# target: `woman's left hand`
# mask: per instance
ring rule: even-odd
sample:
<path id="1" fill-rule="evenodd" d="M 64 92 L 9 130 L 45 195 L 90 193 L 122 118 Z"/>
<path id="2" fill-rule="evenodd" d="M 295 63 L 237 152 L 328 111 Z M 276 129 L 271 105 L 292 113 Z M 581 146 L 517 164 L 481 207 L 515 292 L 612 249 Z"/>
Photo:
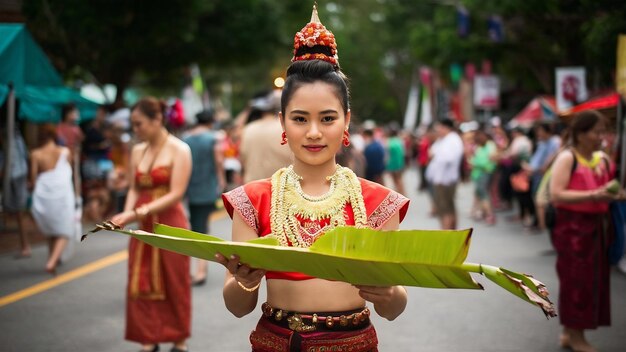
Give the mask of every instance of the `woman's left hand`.
<path id="1" fill-rule="evenodd" d="M 372 303 L 376 305 L 379 304 L 385 305 L 392 301 L 394 293 L 395 286 L 382 286 L 384 287 L 375 286 L 355 285 L 356 288 L 359 289 L 359 294 L 361 298 Z"/>
<path id="2" fill-rule="evenodd" d="M 126 225 L 131 222 L 135 220 L 135 213 L 132 211 L 124 211 L 124 212 L 114 215 L 111 219 L 112 222 L 118 225 L 123 228 Z"/>

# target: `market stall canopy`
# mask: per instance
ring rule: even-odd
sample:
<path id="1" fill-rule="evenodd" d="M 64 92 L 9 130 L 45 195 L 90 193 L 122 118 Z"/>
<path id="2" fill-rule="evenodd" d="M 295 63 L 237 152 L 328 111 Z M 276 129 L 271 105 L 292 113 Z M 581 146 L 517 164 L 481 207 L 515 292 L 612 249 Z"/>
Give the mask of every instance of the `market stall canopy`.
<path id="1" fill-rule="evenodd" d="M 575 106 L 567 110 L 560 113 L 561 118 L 567 119 L 571 117 L 576 113 L 588 110 L 598 110 L 611 120 L 615 120 L 617 113 L 617 108 L 620 102 L 620 97 L 619 93 L 613 93 L 600 97 L 591 99 L 585 102 Z"/>
<path id="2" fill-rule="evenodd" d="M 63 85 L 61 77 L 52 65 L 46 55 L 33 39 L 23 24 L 8 24 L 0 23 L 0 105 L 4 104 L 9 92 L 9 84 L 13 85 L 16 97 L 19 102 L 19 117 L 35 122 L 56 122 L 60 121 L 61 106 L 68 103 L 73 103 L 77 105 L 81 113 L 81 120 L 87 120 L 94 117 L 97 107 L 96 103 L 81 96 L 79 92 Z"/>
<path id="3" fill-rule="evenodd" d="M 530 128 L 537 121 L 545 120 L 552 121 L 556 119 L 556 99 L 552 96 L 540 96 L 531 100 L 522 111 L 515 116 L 509 123 L 509 127 L 517 127 Z"/>

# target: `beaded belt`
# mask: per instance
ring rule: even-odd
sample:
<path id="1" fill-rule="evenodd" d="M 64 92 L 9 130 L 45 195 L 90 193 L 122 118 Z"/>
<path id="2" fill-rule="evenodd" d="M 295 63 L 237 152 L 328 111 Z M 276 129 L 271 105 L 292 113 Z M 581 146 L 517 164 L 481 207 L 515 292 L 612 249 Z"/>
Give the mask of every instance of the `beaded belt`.
<path id="1" fill-rule="evenodd" d="M 271 321 L 275 322 L 279 325 L 287 327 L 291 330 L 298 332 L 310 332 L 317 331 L 319 328 L 329 330 L 350 330 L 363 327 L 369 323 L 370 309 L 364 308 L 351 313 L 335 315 L 324 313 L 297 313 L 271 307 L 266 301 L 261 307 L 263 315 Z"/>

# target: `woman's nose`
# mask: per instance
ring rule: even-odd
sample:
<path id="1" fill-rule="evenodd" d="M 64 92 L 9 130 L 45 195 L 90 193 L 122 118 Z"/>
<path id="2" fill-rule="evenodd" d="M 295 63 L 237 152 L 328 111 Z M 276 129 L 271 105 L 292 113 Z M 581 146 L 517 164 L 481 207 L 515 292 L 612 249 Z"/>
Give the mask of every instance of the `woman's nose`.
<path id="1" fill-rule="evenodd" d="M 321 131 L 319 127 L 316 123 L 313 123 L 309 125 L 311 126 L 307 132 L 307 138 L 314 139 L 320 138 L 321 136 Z"/>

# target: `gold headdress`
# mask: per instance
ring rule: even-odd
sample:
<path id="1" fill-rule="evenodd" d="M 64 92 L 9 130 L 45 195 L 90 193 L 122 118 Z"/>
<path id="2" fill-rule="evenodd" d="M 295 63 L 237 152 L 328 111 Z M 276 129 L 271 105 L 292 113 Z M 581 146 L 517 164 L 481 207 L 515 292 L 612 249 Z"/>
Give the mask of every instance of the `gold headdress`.
<path id="1" fill-rule="evenodd" d="M 337 47 L 334 34 L 325 27 L 321 22 L 318 15 L 316 3 L 314 5 L 310 22 L 300 31 L 295 34 L 294 41 L 294 56 L 291 61 L 293 62 L 303 60 L 322 60 L 330 63 L 335 66 L 339 66 L 337 52 Z"/>

